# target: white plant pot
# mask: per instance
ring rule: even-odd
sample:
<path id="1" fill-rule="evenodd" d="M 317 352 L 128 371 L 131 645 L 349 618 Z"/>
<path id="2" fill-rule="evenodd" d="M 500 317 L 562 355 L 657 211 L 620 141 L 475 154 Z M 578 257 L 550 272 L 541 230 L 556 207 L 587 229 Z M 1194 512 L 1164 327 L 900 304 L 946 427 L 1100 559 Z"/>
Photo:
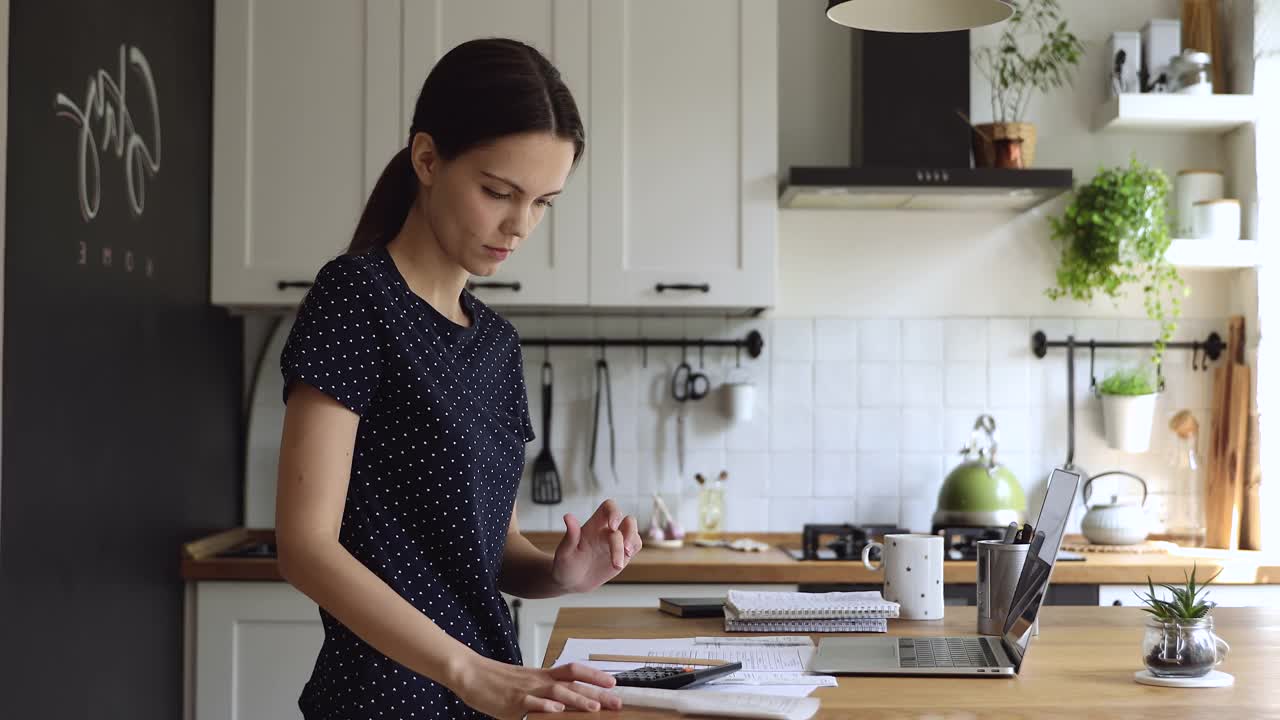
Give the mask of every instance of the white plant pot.
<path id="1" fill-rule="evenodd" d="M 1143 453 L 1149 450 L 1158 394 L 1154 393 L 1146 395 L 1130 396 L 1102 394 L 1101 398 L 1106 440 L 1111 448 L 1130 453 Z"/>

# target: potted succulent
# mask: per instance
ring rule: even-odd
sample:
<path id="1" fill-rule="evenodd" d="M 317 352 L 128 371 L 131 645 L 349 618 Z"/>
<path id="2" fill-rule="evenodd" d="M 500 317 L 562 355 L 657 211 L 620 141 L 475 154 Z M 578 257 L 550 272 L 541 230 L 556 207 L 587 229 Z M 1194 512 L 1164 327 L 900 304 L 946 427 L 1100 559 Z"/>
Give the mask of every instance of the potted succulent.
<path id="1" fill-rule="evenodd" d="M 1151 359 L 1154 365 L 1161 362 L 1165 345 L 1174 333 L 1181 310 L 1181 298 L 1189 293 L 1177 269 L 1165 258 L 1171 241 L 1165 210 L 1170 181 L 1163 171 L 1148 167 L 1131 158 L 1129 167 L 1103 168 L 1085 185 L 1077 189 L 1072 200 L 1061 217 L 1050 217 L 1051 237 L 1062 248 L 1054 286 L 1045 291 L 1049 298 L 1056 300 L 1065 297 L 1088 303 L 1099 293 L 1118 301 L 1129 284 L 1137 283 L 1143 288 L 1145 309 L 1148 317 L 1159 322 L 1159 333 Z"/>
<path id="2" fill-rule="evenodd" d="M 1229 645 L 1214 633 L 1213 619 L 1210 613 L 1216 603 L 1203 601 L 1198 596 L 1217 575 L 1197 585 L 1194 565 L 1190 576 L 1182 586 L 1160 585 L 1171 593 L 1171 598 L 1167 600 L 1157 597 L 1154 585 L 1148 577 L 1148 594 L 1138 596 L 1145 604 L 1144 611 L 1150 615 L 1147 621 L 1142 644 L 1144 663 L 1153 676 L 1182 678 L 1203 676 L 1224 659 L 1229 651 Z"/>
<path id="3" fill-rule="evenodd" d="M 1083 56 L 1085 44 L 1068 29 L 1057 0 L 1006 0 L 1016 8 L 994 45 L 976 48 L 972 53 L 976 66 L 990 84 L 992 122 L 974 125 L 972 136 L 976 167 L 1031 167 L 1034 160 L 1036 135 L 1034 126 L 1027 121 L 1028 106 L 1035 91 L 1044 92 L 1070 84 L 1074 70 Z M 1028 40 L 1028 50 L 1023 49 L 1023 40 Z"/>
<path id="4" fill-rule="evenodd" d="M 1108 374 L 1099 386 L 1103 413 L 1104 431 L 1108 445 L 1115 449 L 1131 453 L 1141 453 L 1149 450 L 1157 397 L 1157 388 L 1148 371 L 1142 368 L 1123 368 Z"/>

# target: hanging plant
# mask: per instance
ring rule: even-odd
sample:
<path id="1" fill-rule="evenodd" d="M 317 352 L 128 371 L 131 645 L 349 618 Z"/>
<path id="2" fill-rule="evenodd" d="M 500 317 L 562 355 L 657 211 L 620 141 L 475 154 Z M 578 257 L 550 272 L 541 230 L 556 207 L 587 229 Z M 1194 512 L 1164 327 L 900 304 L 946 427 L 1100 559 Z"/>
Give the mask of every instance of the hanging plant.
<path id="1" fill-rule="evenodd" d="M 1171 242 L 1166 213 L 1166 202 L 1170 182 L 1163 171 L 1145 166 L 1132 157 L 1128 167 L 1102 168 L 1088 184 L 1079 188 L 1062 216 L 1049 218 L 1052 239 L 1061 246 L 1061 256 L 1056 274 L 1057 285 L 1046 290 L 1047 297 L 1056 300 L 1066 297 L 1087 303 L 1100 293 L 1116 301 L 1123 297 L 1127 287 L 1135 283 L 1142 287 L 1147 316 L 1159 323 L 1160 329 L 1151 360 L 1154 365 L 1161 362 L 1166 343 L 1171 340 L 1181 313 L 1181 300 L 1189 293 L 1178 271 L 1165 257 Z"/>

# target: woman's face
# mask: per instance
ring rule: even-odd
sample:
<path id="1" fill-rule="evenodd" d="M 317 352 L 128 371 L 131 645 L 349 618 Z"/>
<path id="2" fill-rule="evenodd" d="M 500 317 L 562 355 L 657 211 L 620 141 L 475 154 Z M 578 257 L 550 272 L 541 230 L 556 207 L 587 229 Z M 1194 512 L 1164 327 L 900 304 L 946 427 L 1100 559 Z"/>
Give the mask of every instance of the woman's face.
<path id="1" fill-rule="evenodd" d="M 418 173 L 425 186 L 426 219 L 444 252 L 473 276 L 491 276 L 534 230 L 565 184 L 573 162 L 573 143 L 548 133 L 533 132 L 504 137 L 463 153 L 451 161 L 442 161 L 439 157 L 428 163 L 418 163 Z M 415 157 L 423 158 L 415 144 Z"/>

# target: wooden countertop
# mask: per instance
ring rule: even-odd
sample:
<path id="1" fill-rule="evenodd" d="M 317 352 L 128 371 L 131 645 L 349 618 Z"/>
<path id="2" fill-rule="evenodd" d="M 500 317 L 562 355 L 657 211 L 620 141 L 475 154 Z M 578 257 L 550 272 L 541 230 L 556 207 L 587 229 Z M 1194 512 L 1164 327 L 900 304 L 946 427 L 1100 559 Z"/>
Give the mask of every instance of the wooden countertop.
<path id="1" fill-rule="evenodd" d="M 860 562 L 832 561 L 795 561 L 779 547 L 800 547 L 799 534 L 751 533 L 731 537 L 748 536 L 770 544 L 770 550 L 755 553 L 737 552 L 722 548 L 702 548 L 689 544 L 680 549 L 644 548 L 613 583 L 777 583 L 781 584 L 878 583 L 881 576 L 865 569 Z M 1087 553 L 1085 561 L 1057 563 L 1052 581 L 1056 584 L 1145 584 L 1149 575 L 1154 582 L 1180 582 L 1195 563 L 1201 574 L 1223 571 L 1215 582 L 1219 584 L 1280 584 L 1280 556 L 1252 551 L 1228 551 L 1208 549 L 1179 548 L 1167 553 Z M 251 542 L 272 542 L 275 534 L 270 530 L 252 530 L 240 528 L 209 536 L 183 546 L 181 572 L 185 580 L 281 580 L 273 558 L 216 558 L 219 552 Z M 947 561 L 944 566 L 944 579 L 946 583 L 973 584 L 977 575 L 975 561 Z M 527 536 L 539 547 L 552 552 L 562 535 L 557 532 L 527 532 Z"/>
<path id="2" fill-rule="evenodd" d="M 817 718 L 950 718 L 1006 720 L 1021 718 L 1137 718 L 1276 717 L 1280 715 L 1280 608 L 1217 608 L 1214 613 L 1217 632 L 1231 645 L 1231 653 L 1219 669 L 1235 676 L 1234 687 L 1198 690 L 1142 686 L 1133 682 L 1133 673 L 1142 669 L 1140 646 L 1145 615 L 1139 608 L 1049 606 L 1042 610 L 1040 635 L 1032 639 L 1021 674 L 1015 679 L 962 679 L 883 677 L 839 677 L 839 687 L 818 689 L 812 694 L 823 702 Z M 724 635 L 722 620 L 715 618 L 680 619 L 646 608 L 562 608 L 548 645 L 545 666 L 553 666 L 568 638 L 646 638 Z M 976 607 L 948 607 L 943 623 L 890 621 L 890 635 L 972 635 L 975 629 Z M 596 713 L 602 717 L 631 719 L 679 717 L 665 711 L 623 708 L 620 712 Z M 559 716 L 532 713 L 529 718 Z"/>

